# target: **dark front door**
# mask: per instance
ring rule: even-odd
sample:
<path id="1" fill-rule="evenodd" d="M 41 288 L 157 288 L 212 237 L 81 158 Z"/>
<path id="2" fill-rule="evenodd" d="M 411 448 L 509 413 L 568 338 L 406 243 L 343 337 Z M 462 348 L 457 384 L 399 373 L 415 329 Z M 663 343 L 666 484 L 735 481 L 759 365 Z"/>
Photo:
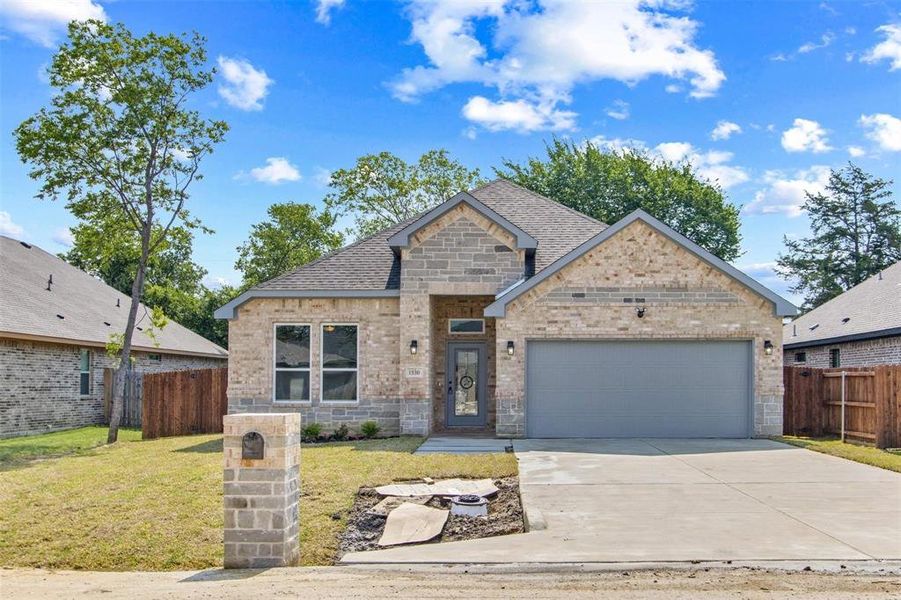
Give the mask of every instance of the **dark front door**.
<path id="1" fill-rule="evenodd" d="M 447 393 L 446 406 L 446 426 L 484 426 L 486 421 L 487 372 L 486 357 L 486 345 L 481 343 L 450 342 L 447 346 L 446 389 Z"/>

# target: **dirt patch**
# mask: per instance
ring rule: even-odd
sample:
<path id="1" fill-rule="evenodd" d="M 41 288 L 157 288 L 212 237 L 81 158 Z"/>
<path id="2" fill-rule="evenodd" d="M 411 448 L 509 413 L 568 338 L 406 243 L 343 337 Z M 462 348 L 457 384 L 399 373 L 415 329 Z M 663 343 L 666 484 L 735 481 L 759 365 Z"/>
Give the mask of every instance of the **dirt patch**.
<path id="1" fill-rule="evenodd" d="M 493 480 L 499 492 L 488 501 L 488 518 L 461 516 L 450 514 L 441 535 L 428 543 L 466 540 L 524 532 L 523 513 L 520 499 L 518 476 Z M 351 552 L 381 549 L 377 543 L 383 532 L 387 516 L 373 514 L 369 511 L 384 498 L 370 488 L 362 488 L 357 495 L 354 505 L 348 515 L 348 526 L 341 538 L 340 547 L 340 555 Z M 450 499 L 434 497 L 425 504 L 434 508 L 450 509 Z"/>

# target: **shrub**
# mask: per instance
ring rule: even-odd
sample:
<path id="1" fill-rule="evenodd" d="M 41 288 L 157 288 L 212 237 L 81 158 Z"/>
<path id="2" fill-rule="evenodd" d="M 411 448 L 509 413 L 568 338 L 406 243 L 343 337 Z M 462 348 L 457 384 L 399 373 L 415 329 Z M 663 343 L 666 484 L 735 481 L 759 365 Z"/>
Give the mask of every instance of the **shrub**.
<path id="1" fill-rule="evenodd" d="M 318 439 L 321 433 L 322 429 L 321 423 L 312 422 L 303 427 L 301 431 L 302 440 L 310 442 Z"/>
<path id="2" fill-rule="evenodd" d="M 380 429 L 379 425 L 374 421 L 367 421 L 362 423 L 360 429 L 362 434 L 367 438 L 373 438 L 379 433 Z"/>
<path id="3" fill-rule="evenodd" d="M 335 440 L 339 441 L 343 441 L 347 439 L 349 435 L 349 430 L 347 424 L 342 424 L 337 428 L 335 430 L 333 436 Z"/>

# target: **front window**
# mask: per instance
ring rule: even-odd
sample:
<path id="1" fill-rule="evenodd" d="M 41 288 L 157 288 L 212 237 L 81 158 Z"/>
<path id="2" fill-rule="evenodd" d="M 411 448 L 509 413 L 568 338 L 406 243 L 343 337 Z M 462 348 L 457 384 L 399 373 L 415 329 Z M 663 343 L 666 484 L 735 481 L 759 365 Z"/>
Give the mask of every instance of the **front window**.
<path id="1" fill-rule="evenodd" d="M 839 348 L 830 349 L 830 366 L 833 368 L 839 368 L 841 365 L 841 356 Z"/>
<path id="2" fill-rule="evenodd" d="M 451 318 L 453 319 L 449 319 L 449 334 L 483 334 L 485 331 L 485 324 L 484 319 Z"/>
<path id="3" fill-rule="evenodd" d="M 322 339 L 321 400 L 331 402 L 355 402 L 358 398 L 358 329 L 357 325 L 335 324 L 324 324 L 322 328 Z"/>
<path id="4" fill-rule="evenodd" d="M 302 402 L 310 400 L 310 325 L 275 325 L 274 374 L 274 401 L 287 401 Z"/>
<path id="5" fill-rule="evenodd" d="M 86 349 L 80 349 L 80 395 L 85 396 L 90 395 L 90 385 L 91 381 L 90 377 L 91 369 L 91 351 Z"/>
<path id="6" fill-rule="evenodd" d="M 806 352 L 797 352 L 794 356 L 794 362 L 799 363 L 805 363 L 806 361 Z"/>

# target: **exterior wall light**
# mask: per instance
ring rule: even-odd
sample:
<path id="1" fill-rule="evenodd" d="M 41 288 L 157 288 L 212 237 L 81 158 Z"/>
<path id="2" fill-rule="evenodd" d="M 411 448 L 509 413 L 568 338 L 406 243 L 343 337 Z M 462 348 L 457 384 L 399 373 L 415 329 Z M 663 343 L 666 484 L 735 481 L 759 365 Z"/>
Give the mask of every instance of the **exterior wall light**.
<path id="1" fill-rule="evenodd" d="M 414 339 L 410 343 L 410 354 L 413 355 L 417 354 L 418 348 L 418 341 Z"/>
<path id="2" fill-rule="evenodd" d="M 636 310 L 636 314 L 638 318 L 643 318 L 647 309 L 644 307 L 637 307 Z"/>
<path id="3" fill-rule="evenodd" d="M 515 350 L 514 342 L 511 340 L 507 342 L 507 354 L 513 357 Z"/>
<path id="4" fill-rule="evenodd" d="M 773 354 L 774 348 L 773 344 L 772 344 L 771 340 L 765 340 L 764 343 L 764 351 L 765 355 L 770 356 Z"/>

